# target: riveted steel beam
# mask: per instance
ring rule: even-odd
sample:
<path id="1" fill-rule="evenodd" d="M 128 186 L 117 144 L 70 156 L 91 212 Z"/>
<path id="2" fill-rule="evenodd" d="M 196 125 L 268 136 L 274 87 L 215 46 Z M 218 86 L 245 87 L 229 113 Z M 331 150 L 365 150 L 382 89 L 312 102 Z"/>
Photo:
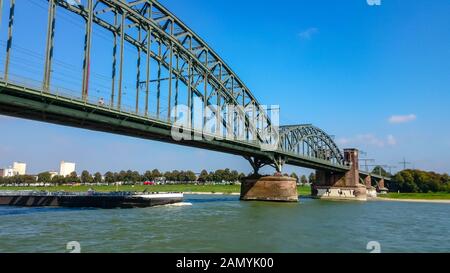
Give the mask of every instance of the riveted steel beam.
<path id="1" fill-rule="evenodd" d="M 49 92 L 50 83 L 51 77 L 51 70 L 53 53 L 55 28 L 56 18 L 56 5 L 55 0 L 49 0 L 48 7 L 48 17 L 46 43 L 45 68 L 44 68 L 43 91 Z"/>

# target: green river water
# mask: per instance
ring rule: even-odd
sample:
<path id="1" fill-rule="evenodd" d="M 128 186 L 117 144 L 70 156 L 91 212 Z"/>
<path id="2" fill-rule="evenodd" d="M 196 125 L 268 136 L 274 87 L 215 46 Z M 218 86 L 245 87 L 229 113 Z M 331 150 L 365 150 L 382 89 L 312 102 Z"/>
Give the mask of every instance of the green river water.
<path id="1" fill-rule="evenodd" d="M 380 201 L 358 202 L 337 202 L 308 199 L 301 199 L 301 203 L 240 202 L 238 196 L 212 195 L 185 195 L 185 204 L 141 209 L 114 209 L 108 210 L 94 209 L 38 208 L 0 207 L 0 252 L 69 252 L 66 248 L 68 242 L 75 241 L 79 243 L 82 252 L 370 252 L 366 249 L 368 242 L 378 241 L 381 252 L 450 252 L 450 204 L 411 203 Z"/>

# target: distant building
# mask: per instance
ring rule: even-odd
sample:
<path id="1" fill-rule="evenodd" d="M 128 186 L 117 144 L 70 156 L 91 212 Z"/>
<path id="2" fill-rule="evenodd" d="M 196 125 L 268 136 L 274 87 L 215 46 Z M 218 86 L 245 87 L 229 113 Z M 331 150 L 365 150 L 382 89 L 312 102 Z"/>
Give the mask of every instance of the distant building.
<path id="1" fill-rule="evenodd" d="M 64 176 L 70 175 L 71 173 L 75 171 L 75 163 L 71 163 L 62 161 L 61 160 L 60 169 L 59 175 Z"/>
<path id="2" fill-rule="evenodd" d="M 14 162 L 12 168 L 11 166 L 7 168 L 0 169 L 0 177 L 10 177 L 18 175 L 25 175 L 26 173 L 26 164 L 21 162 Z"/>
<path id="3" fill-rule="evenodd" d="M 14 176 L 14 169 L 12 168 L 6 168 L 4 169 L 0 169 L 0 177 L 10 177 Z"/>
<path id="4" fill-rule="evenodd" d="M 14 175 L 25 175 L 26 173 L 26 163 L 18 162 L 14 162 L 13 165 Z"/>

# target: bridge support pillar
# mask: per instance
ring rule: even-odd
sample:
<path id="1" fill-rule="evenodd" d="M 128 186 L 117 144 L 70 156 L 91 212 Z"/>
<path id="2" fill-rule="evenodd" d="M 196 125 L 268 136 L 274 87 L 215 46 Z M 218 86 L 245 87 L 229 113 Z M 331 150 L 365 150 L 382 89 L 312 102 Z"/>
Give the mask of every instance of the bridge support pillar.
<path id="1" fill-rule="evenodd" d="M 264 177 L 258 176 L 249 177 L 242 182 L 241 187 L 241 192 L 240 199 L 246 201 L 266 201 L 289 202 L 298 202 L 298 197 L 296 179 L 290 177 L 280 176 L 265 176 Z"/>
<path id="2" fill-rule="evenodd" d="M 387 194 L 388 190 L 385 186 L 385 181 L 386 180 L 382 179 L 378 181 L 377 189 L 376 189 L 379 194 Z"/>
<path id="3" fill-rule="evenodd" d="M 368 188 L 372 187 L 372 183 L 371 185 L 372 181 L 371 183 L 372 179 L 370 175 L 368 177 L 367 175 L 364 179 L 364 183 L 366 186 L 366 188 Z"/>
<path id="4" fill-rule="evenodd" d="M 350 163 L 350 170 L 344 173 L 340 173 L 318 170 L 316 173 L 316 182 L 312 187 L 312 196 L 321 199 L 353 200 L 366 201 L 367 199 L 367 191 L 366 186 L 359 183 L 360 178 L 359 175 L 359 158 L 358 160 L 359 153 L 357 149 L 345 149 L 344 154 L 345 160 Z"/>
<path id="5" fill-rule="evenodd" d="M 369 197 L 373 198 L 377 197 L 377 193 L 376 188 L 372 186 L 372 177 L 369 175 L 364 178 L 364 183 L 366 187 L 367 195 L 367 197 Z"/>

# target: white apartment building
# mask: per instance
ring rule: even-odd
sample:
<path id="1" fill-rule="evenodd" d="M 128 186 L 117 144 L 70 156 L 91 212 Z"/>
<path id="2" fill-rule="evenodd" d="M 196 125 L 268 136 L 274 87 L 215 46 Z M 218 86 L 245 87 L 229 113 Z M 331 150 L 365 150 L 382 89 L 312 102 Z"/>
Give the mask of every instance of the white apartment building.
<path id="1" fill-rule="evenodd" d="M 14 175 L 25 175 L 26 173 L 26 163 L 20 162 L 13 162 L 13 165 Z"/>
<path id="2" fill-rule="evenodd" d="M 75 171 L 75 163 L 73 163 L 61 161 L 60 168 L 59 176 L 60 175 L 65 176 L 69 175 L 73 172 Z"/>
<path id="3" fill-rule="evenodd" d="M 3 168 L 5 169 L 0 169 L 0 177 L 10 177 L 14 176 L 14 169 L 12 168 Z"/>

